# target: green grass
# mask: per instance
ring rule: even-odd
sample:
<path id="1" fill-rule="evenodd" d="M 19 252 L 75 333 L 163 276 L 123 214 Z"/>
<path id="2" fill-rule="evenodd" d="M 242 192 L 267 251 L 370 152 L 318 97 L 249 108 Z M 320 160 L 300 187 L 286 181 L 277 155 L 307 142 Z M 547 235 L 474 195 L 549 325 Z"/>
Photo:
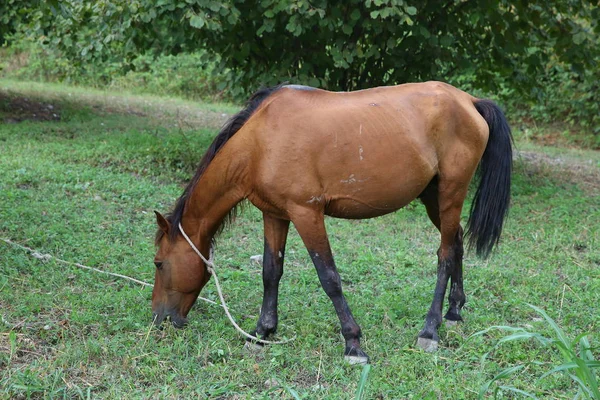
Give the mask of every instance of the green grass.
<path id="1" fill-rule="evenodd" d="M 344 364 L 343 345 L 333 307 L 321 288 L 307 253 L 295 231 L 291 230 L 280 294 L 280 337 L 298 336 L 290 345 L 268 347 L 260 356 L 243 352 L 243 340 L 230 325 L 220 307 L 202 302 L 193 307 L 187 329 L 149 329 L 151 290 L 127 281 L 32 257 L 25 252 L 0 242 L 0 398 L 52 397 L 87 398 L 209 398 L 256 399 L 283 398 L 322 399 L 477 398 L 482 387 L 506 368 L 527 363 L 526 367 L 500 382 L 542 398 L 573 398 L 579 389 L 569 377 L 556 373 L 539 380 L 540 376 L 563 361 L 560 355 L 535 342 L 507 342 L 495 347 L 504 333 L 492 330 L 483 335 L 471 336 L 494 325 L 519 327 L 550 337 L 553 331 L 527 303 L 544 308 L 570 338 L 587 332 L 597 360 L 600 322 L 600 206 L 597 190 L 578 174 L 567 174 L 569 162 L 558 165 L 545 162 L 557 152 L 526 143 L 526 149 L 541 156 L 538 164 L 525 157 L 516 163 L 512 207 L 500 248 L 485 263 L 468 253 L 465 260 L 465 288 L 468 298 L 464 311 L 465 323 L 453 329 L 440 328 L 440 351 L 430 355 L 415 348 L 415 341 L 432 298 L 439 236 L 428 220 L 423 206 L 416 202 L 394 214 L 367 221 L 326 220 L 347 299 L 363 331 L 364 350 L 373 358 L 370 371 Z M 86 93 L 50 85 L 31 86 L 0 81 L 2 87 L 53 103 L 60 111 L 61 122 L 28 121 L 0 125 L 0 236 L 57 257 L 153 282 L 154 210 L 165 211 L 173 204 L 216 131 L 212 124 L 177 124 L 177 106 L 158 123 L 148 108 L 145 115 L 132 114 Z M 220 240 L 215 254 L 228 304 L 243 329 L 254 329 L 263 293 L 259 267 L 248 258 L 263 251 L 261 213 L 249 206 Z M 588 176 L 595 176 L 600 158 L 597 152 L 569 152 L 569 158 L 589 167 Z M 210 282 L 201 295 L 217 301 L 215 288 Z M 118 105 L 126 98 L 110 92 Z M 499 398 L 513 398 L 514 394 L 504 393 Z"/>
<path id="2" fill-rule="evenodd" d="M 562 362 L 546 372 L 539 379 L 541 380 L 550 375 L 561 372 L 573 380 L 579 389 L 574 398 L 599 399 L 600 395 L 595 370 L 600 368 L 600 361 L 595 360 L 590 343 L 586 334 L 580 334 L 572 341 L 550 316 L 543 310 L 538 307 L 531 305 L 529 306 L 540 315 L 551 329 L 552 337 L 546 337 L 536 332 L 531 332 L 526 329 L 503 326 L 493 326 L 477 333 L 473 335 L 483 335 L 495 329 L 507 331 L 512 333 L 500 339 L 496 347 L 504 343 L 515 341 L 533 339 L 543 346 L 551 348 L 555 352 L 561 354 Z M 529 365 L 541 365 L 538 360 L 530 360 L 524 363 L 509 367 L 501 371 L 481 388 L 479 399 L 484 398 L 495 382 L 506 379 L 513 374 Z M 497 398 L 502 391 L 517 393 L 530 398 L 538 398 L 533 394 L 514 387 L 510 385 L 497 385 L 494 389 L 494 397 Z"/>

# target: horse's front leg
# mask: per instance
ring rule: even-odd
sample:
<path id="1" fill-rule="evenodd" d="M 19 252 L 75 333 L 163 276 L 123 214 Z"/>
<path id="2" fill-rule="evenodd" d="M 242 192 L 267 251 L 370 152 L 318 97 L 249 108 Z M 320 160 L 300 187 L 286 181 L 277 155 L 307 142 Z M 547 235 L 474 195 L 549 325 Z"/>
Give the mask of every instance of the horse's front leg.
<path id="1" fill-rule="evenodd" d="M 263 279 L 264 293 L 261 311 L 256 330 L 253 335 L 265 339 L 270 335 L 276 332 L 278 321 L 278 315 L 277 311 L 279 283 L 283 273 L 283 267 L 285 248 L 290 221 L 275 218 L 265 213 L 263 214 L 264 222 L 264 244 L 263 267 L 262 275 Z"/>
<path id="2" fill-rule="evenodd" d="M 323 213 L 318 210 L 305 209 L 300 211 L 292 219 L 297 230 L 309 252 L 316 269 L 321 285 L 333 304 L 341 324 L 341 332 L 345 340 L 345 359 L 351 364 L 368 364 L 369 358 L 360 346 L 361 329 L 355 321 L 342 291 L 341 279 L 335 265 L 325 228 Z"/>

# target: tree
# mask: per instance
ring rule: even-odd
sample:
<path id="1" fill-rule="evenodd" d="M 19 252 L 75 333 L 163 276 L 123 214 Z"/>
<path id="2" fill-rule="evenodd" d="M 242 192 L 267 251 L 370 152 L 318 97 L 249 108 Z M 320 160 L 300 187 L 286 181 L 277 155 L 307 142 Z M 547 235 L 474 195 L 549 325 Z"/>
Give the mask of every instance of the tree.
<path id="1" fill-rule="evenodd" d="M 28 24 L 30 16 L 39 5 L 39 1 L 33 0 L 4 0 L 0 2 L 0 47 L 10 42 L 14 34 L 16 34 L 20 29 Z"/>
<path id="2" fill-rule="evenodd" d="M 336 90 L 347 90 L 428 79 L 446 80 L 456 74 L 473 74 L 476 85 L 484 89 L 495 89 L 500 77 L 513 82 L 518 90 L 531 90 L 551 58 L 556 57 L 578 73 L 583 72 L 600 52 L 593 33 L 599 34 L 600 13 L 590 0 L 568 0 L 549 2 L 545 0 L 485 1 L 452 0 L 446 2 L 406 0 L 347 0 L 343 1 L 311 0 L 231 0 L 222 2 L 210 0 L 104 0 L 85 2 L 74 0 L 44 2 L 29 24 L 30 32 L 50 48 L 57 50 L 76 63 L 115 58 L 129 60 L 144 52 L 175 54 L 179 52 L 206 49 L 221 60 L 221 71 L 228 71 L 227 89 L 235 95 L 244 95 L 262 84 L 269 85 L 286 80 Z"/>

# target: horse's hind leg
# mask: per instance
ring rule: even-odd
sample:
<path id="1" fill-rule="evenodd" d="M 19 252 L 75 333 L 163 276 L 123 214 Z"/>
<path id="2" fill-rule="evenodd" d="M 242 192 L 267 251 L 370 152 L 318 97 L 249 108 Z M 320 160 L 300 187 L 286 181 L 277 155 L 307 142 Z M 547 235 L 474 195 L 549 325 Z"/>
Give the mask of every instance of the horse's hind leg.
<path id="1" fill-rule="evenodd" d="M 297 212 L 292 219 L 297 230 L 309 252 L 318 274 L 319 279 L 324 290 L 331 300 L 333 304 L 341 324 L 341 331 L 345 341 L 345 350 L 344 354 L 347 361 L 352 364 L 366 364 L 369 359 L 367 355 L 360 347 L 361 328 L 356 323 L 342 291 L 341 279 L 335 265 L 325 228 L 323 213 L 317 210 L 309 209 L 304 209 Z"/>
<path id="2" fill-rule="evenodd" d="M 463 286 L 463 230 L 460 226 L 459 228 L 454 246 L 454 256 L 455 258 L 450 276 L 451 281 L 450 288 L 450 292 L 448 298 L 449 304 L 449 308 L 444 317 L 447 326 L 454 325 L 463 320 L 460 313 L 466 301 L 466 297 L 464 293 Z"/>
<path id="3" fill-rule="evenodd" d="M 260 335 L 263 339 L 276 332 L 278 321 L 278 311 L 277 313 L 279 283 L 283 273 L 283 267 L 285 248 L 290 221 L 280 219 L 264 214 L 264 244 L 263 267 L 262 275 L 263 279 L 264 293 L 261 311 L 254 336 Z"/>
<path id="4" fill-rule="evenodd" d="M 452 287 L 449 297 L 450 309 L 446 316 L 448 320 L 456 321 L 460 319 L 460 309 L 464 303 L 465 298 L 462 288 L 462 258 L 463 254 L 462 237 L 462 229 L 460 225 L 460 215 L 466 192 L 466 188 L 447 182 L 440 182 L 436 191 L 430 190 L 424 192 L 421 198 L 427 209 L 429 217 L 440 231 L 441 235 L 441 243 L 438 253 L 438 273 L 433 302 L 427 315 L 424 327 L 419 334 L 417 344 L 427 351 L 436 351 L 439 340 L 437 330 L 442 320 L 442 308 L 448 280 L 452 278 Z"/>
<path id="5" fill-rule="evenodd" d="M 460 313 L 466 301 L 466 297 L 463 288 L 463 230 L 459 225 L 459 231 L 455 243 L 455 259 L 450 272 L 450 292 L 448 296 L 449 308 L 444 317 L 447 325 L 453 325 L 462 320 Z M 438 198 L 437 177 L 426 189 L 421 195 L 420 198 L 426 208 L 427 213 L 430 219 L 437 229 L 441 231 L 441 225 Z"/>

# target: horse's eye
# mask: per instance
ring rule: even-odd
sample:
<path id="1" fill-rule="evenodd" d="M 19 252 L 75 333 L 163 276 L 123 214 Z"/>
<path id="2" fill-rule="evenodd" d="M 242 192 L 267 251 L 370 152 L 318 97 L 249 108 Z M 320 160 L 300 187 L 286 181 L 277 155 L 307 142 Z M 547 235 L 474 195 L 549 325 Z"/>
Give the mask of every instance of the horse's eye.
<path id="1" fill-rule="evenodd" d="M 154 262 L 154 263 L 156 267 L 156 268 L 160 270 L 162 268 L 163 262 L 157 261 Z"/>

